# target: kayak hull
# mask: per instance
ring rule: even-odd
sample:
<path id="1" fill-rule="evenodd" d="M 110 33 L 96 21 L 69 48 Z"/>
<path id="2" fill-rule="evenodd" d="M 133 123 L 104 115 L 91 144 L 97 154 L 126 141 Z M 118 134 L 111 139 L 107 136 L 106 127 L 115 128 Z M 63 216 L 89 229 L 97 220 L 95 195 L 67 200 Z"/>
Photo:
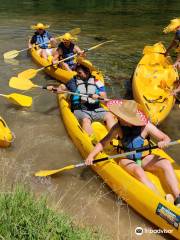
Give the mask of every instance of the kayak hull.
<path id="1" fill-rule="evenodd" d="M 0 117 L 0 147 L 9 147 L 13 139 L 13 138 L 12 134 L 9 128 L 6 123 L 2 117 Z"/>
<path id="2" fill-rule="evenodd" d="M 164 197 L 168 189 L 164 189 L 164 182 L 161 182 L 157 176 L 150 173 L 147 173 L 148 176 L 153 182 L 157 187 L 161 194 L 161 196 L 157 195 L 149 189 L 143 184 L 130 175 L 117 164 L 115 160 L 110 160 L 98 163 L 92 166 L 93 170 L 100 176 L 115 193 L 126 201 L 130 206 L 147 219 L 162 229 L 166 229 L 170 231 L 168 232 L 178 239 L 178 236 L 180 236 L 180 228 L 177 222 L 177 219 L 180 214 L 180 210 L 172 204 L 166 201 Z M 82 128 L 72 112 L 71 112 L 67 98 L 65 95 L 60 94 L 58 97 L 59 106 L 62 118 L 67 131 L 73 142 L 78 149 L 84 159 L 86 158 L 93 148 L 93 146 L 90 139 L 86 133 Z M 105 126 L 98 122 L 94 122 L 92 126 L 97 139 L 99 140 L 103 138 L 107 133 Z M 176 169 L 175 171 L 180 183 L 180 167 L 175 165 L 174 161 L 162 150 L 153 150 L 154 153 L 166 158 L 174 165 Z M 104 152 L 101 152 L 96 158 L 106 157 L 108 155 Z M 173 215 L 175 220 L 172 220 L 171 224 L 167 222 L 172 218 Z M 169 215 L 165 216 L 165 210 L 169 211 Z"/>
<path id="3" fill-rule="evenodd" d="M 152 46 L 147 46 L 144 49 L 144 55 L 138 64 L 136 68 L 133 76 L 133 80 L 132 84 L 134 99 L 143 106 L 144 110 L 149 117 L 152 123 L 156 124 L 156 125 L 160 123 L 167 117 L 175 103 L 175 98 L 171 95 L 171 91 L 172 91 L 178 78 L 178 72 L 173 68 L 172 64 L 171 59 L 164 56 L 164 55 L 165 49 L 162 43 L 157 43 Z M 147 47 L 148 47 L 148 51 L 146 51 Z"/>

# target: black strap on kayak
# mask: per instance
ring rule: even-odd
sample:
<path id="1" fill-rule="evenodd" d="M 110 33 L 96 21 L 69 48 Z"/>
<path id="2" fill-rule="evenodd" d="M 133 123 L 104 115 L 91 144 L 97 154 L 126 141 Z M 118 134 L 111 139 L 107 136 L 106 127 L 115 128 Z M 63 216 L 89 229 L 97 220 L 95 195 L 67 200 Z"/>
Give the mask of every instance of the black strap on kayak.
<path id="1" fill-rule="evenodd" d="M 156 99 L 147 99 L 147 97 L 143 95 L 143 98 L 149 103 L 164 103 L 168 98 L 167 97 L 163 99 L 163 98 L 164 97 L 160 96 Z M 161 101 L 160 102 L 160 100 L 161 100 Z"/>

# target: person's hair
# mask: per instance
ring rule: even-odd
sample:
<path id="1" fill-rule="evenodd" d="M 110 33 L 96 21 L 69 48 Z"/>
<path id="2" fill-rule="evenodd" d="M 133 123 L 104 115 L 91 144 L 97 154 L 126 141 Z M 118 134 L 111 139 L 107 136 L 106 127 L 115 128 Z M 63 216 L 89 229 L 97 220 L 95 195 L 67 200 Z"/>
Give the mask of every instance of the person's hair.
<path id="1" fill-rule="evenodd" d="M 89 68 L 88 68 L 83 65 L 77 65 L 75 69 L 75 71 L 81 70 L 87 74 L 90 74 L 90 72 Z"/>

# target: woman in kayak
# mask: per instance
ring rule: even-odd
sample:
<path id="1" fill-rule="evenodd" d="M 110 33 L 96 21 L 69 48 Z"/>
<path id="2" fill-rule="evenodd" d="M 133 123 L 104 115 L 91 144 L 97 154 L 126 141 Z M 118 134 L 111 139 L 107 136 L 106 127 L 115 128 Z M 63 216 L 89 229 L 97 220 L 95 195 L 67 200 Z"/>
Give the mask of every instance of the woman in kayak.
<path id="1" fill-rule="evenodd" d="M 91 165 L 96 155 L 102 151 L 106 144 L 110 143 L 110 141 L 118 136 L 121 143 L 119 147 L 126 151 L 130 151 L 134 148 L 142 147 L 144 145 L 145 139 L 148 139 L 148 136 L 152 136 L 153 138 L 157 139 L 158 143 L 158 147 L 161 149 L 167 146 L 170 141 L 169 137 L 148 121 L 140 105 L 133 100 L 113 100 L 107 103 L 108 109 L 117 117 L 118 121 L 112 128 L 109 132 L 94 148 L 85 161 L 87 165 Z M 155 192 L 158 193 L 158 191 L 153 183 L 149 179 L 145 173 L 145 171 L 153 172 L 157 172 L 159 170 L 163 171 L 166 182 L 173 195 L 175 199 L 174 204 L 180 207 L 180 191 L 178 185 L 178 181 L 175 174 L 172 166 L 170 162 L 166 159 L 156 155 L 150 152 L 143 156 L 142 157 L 142 153 L 138 153 L 119 160 L 119 164 L 129 173 Z"/>
<path id="2" fill-rule="evenodd" d="M 110 129 L 116 122 L 116 121 L 113 115 L 100 106 L 99 97 L 106 98 L 106 94 L 105 87 L 102 81 L 96 79 L 91 73 L 90 69 L 82 65 L 76 66 L 77 76 L 70 80 L 66 85 L 62 85 L 56 89 L 51 86 L 48 87 L 48 90 L 54 90 L 60 93 L 64 90 L 68 90 L 76 93 L 88 95 L 93 95 L 90 97 L 83 97 L 72 95 L 71 100 L 71 108 L 74 114 L 78 120 L 81 124 L 83 129 L 87 132 L 91 139 L 93 143 L 97 142 L 95 138 L 91 124 L 93 121 L 97 121 L 106 122 L 107 128 Z"/>
<path id="3" fill-rule="evenodd" d="M 72 36 L 70 33 L 66 33 L 59 39 L 61 40 L 60 44 L 59 44 L 57 49 L 54 54 L 53 60 L 53 64 L 55 64 L 59 61 L 65 58 L 73 56 L 74 54 L 83 55 L 84 51 L 83 51 L 76 45 L 72 42 L 77 40 L 77 37 Z M 71 58 L 61 63 L 60 66 L 61 67 L 68 71 L 72 71 L 75 67 L 75 64 L 74 57 Z"/>
<path id="4" fill-rule="evenodd" d="M 49 25 L 45 25 L 41 23 L 39 23 L 36 25 L 31 26 L 32 29 L 36 30 L 36 31 L 32 37 L 29 41 L 29 48 L 32 48 L 34 44 L 37 45 L 38 49 L 38 54 L 43 58 L 47 59 L 49 55 L 52 55 L 52 50 L 53 49 L 49 48 L 49 44 L 54 47 L 56 45 L 56 41 L 46 29 L 49 28 Z"/>
<path id="5" fill-rule="evenodd" d="M 175 47 L 176 49 L 177 54 L 177 58 L 174 64 L 174 68 L 175 67 L 180 70 L 180 18 L 176 18 L 176 19 L 171 20 L 170 24 L 165 28 L 164 29 L 163 31 L 164 33 L 175 32 L 174 38 L 173 39 L 165 54 L 167 56 L 170 50 Z"/>

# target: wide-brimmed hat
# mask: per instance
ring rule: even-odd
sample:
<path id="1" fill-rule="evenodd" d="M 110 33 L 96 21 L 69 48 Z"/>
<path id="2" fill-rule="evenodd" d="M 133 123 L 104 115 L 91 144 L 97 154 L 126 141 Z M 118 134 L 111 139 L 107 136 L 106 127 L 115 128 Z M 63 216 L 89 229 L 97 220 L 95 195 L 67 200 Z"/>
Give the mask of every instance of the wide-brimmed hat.
<path id="1" fill-rule="evenodd" d="M 180 24 L 180 18 L 175 18 L 177 19 L 173 19 L 169 22 L 171 23 L 166 27 L 165 27 L 163 31 L 164 33 L 175 32 L 178 26 L 179 28 Z"/>
<path id="2" fill-rule="evenodd" d="M 72 35 L 69 33 L 65 33 L 65 34 L 60 37 L 59 36 L 60 41 L 77 41 L 78 40 L 77 36 Z"/>
<path id="3" fill-rule="evenodd" d="M 148 123 L 148 119 L 145 114 L 142 108 L 142 106 L 135 101 L 133 100 L 112 100 L 108 102 L 107 106 L 110 111 L 111 112 L 119 118 L 135 126 L 144 126 Z"/>
<path id="4" fill-rule="evenodd" d="M 36 25 L 32 25 L 31 28 L 35 30 L 42 29 L 44 30 L 45 29 L 49 28 L 49 25 L 45 25 L 42 23 L 37 23 Z"/>

